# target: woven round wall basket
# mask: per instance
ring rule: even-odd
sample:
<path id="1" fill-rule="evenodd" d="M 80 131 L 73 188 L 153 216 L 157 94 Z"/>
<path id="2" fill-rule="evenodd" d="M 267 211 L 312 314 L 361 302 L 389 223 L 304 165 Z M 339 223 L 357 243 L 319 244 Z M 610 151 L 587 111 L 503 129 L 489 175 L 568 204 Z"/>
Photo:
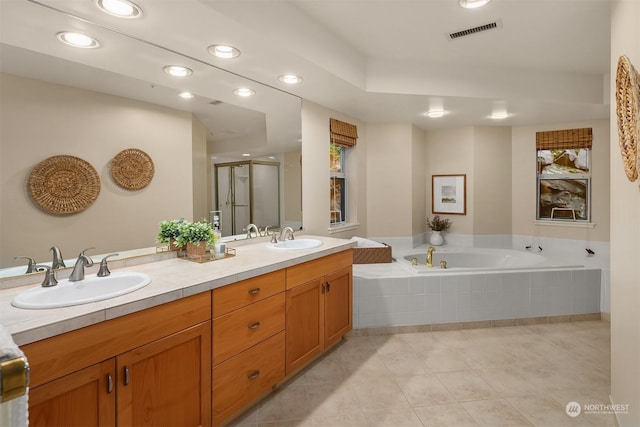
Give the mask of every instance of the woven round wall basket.
<path id="1" fill-rule="evenodd" d="M 133 148 L 129 148 L 122 151 L 115 156 L 111 162 L 111 175 L 117 185 L 127 190 L 138 190 L 147 186 L 151 181 L 154 175 L 154 165 L 152 160 L 148 154 L 141 150 Z"/>
<path id="2" fill-rule="evenodd" d="M 632 182 L 638 179 L 640 167 L 640 149 L 637 147 L 640 142 L 640 76 L 635 68 L 626 56 L 621 56 L 618 61 L 616 77 L 616 106 L 619 140 L 619 144 L 624 167 L 627 178 Z"/>
<path id="3" fill-rule="evenodd" d="M 34 203 L 46 212 L 56 215 L 67 215 L 76 213 L 84 210 L 96 200 L 100 192 L 100 178 L 95 168 L 85 160 L 70 155 L 58 155 L 47 158 L 34 167 L 28 178 L 27 187 L 28 192 Z"/>

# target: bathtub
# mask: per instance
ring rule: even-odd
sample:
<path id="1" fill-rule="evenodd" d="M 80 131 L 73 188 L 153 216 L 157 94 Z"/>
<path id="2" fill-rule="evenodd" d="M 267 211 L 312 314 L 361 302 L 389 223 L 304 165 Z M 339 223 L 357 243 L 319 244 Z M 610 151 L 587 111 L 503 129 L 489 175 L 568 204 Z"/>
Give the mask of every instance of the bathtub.
<path id="1" fill-rule="evenodd" d="M 353 321 L 354 329 L 455 323 L 505 321 L 540 318 L 600 315 L 601 269 L 584 266 L 579 257 L 548 256 L 523 250 L 479 248 L 436 247 L 433 257 L 433 269 L 425 266 L 427 244 L 416 248 L 394 251 L 395 262 L 387 264 L 359 264 L 353 266 L 354 300 Z M 439 268 L 442 260 L 447 261 L 447 269 Z M 417 258 L 418 265 L 412 265 L 411 258 Z"/>
<path id="2" fill-rule="evenodd" d="M 525 268 L 548 267 L 549 261 L 541 255 L 534 253 L 503 249 L 483 248 L 436 248 L 432 256 L 433 268 L 426 267 L 426 251 L 405 255 L 402 259 L 404 263 L 412 267 L 417 273 L 450 272 L 476 270 L 512 269 Z M 442 261 L 446 262 L 446 269 L 440 266 Z"/>

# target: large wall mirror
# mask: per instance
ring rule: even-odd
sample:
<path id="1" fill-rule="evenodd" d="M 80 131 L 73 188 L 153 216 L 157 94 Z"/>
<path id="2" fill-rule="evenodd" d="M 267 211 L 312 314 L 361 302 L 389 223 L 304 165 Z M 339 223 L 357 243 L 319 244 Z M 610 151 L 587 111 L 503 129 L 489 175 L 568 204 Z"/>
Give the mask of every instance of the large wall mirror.
<path id="1" fill-rule="evenodd" d="M 26 0 L 3 3 L 2 14 L 0 117 L 0 184 L 2 188 L 0 204 L 0 278 L 25 273 L 25 261 L 13 257 L 26 256 L 43 263 L 51 261 L 50 247 L 59 245 L 65 258 L 72 259 L 84 248 L 95 247 L 89 254 L 104 254 L 154 246 L 160 220 L 182 217 L 194 220 L 211 217 L 211 212 L 221 210 L 229 201 L 217 179 L 216 164 L 277 164 L 274 180 L 277 189 L 259 188 L 255 191 L 270 203 L 264 208 L 278 213 L 259 226 L 301 226 L 301 101 L 298 97 L 227 71 L 204 60 L 166 48 L 154 42 L 94 24 L 80 16 Z M 38 208 L 28 193 L 26 185 L 29 174 L 38 163 L 56 154 L 75 156 L 91 163 L 100 177 L 100 193 L 93 204 L 81 212 L 71 215 L 53 215 Z M 133 191 L 119 187 L 110 174 L 111 159 L 126 148 L 136 148 L 147 153 L 154 163 L 154 175 L 149 186 Z M 81 29 L 99 39 L 102 45 L 99 49 L 75 49 L 58 42 L 55 34 L 62 29 Z M 167 74 L 162 68 L 168 65 L 181 65 L 193 70 L 189 77 L 181 79 Z M 256 94 L 245 98 L 234 95 L 234 90 L 242 87 L 252 89 Z M 227 234 L 241 234 L 246 224 L 239 224 L 235 230 L 225 227 Z M 191 100 L 177 96 L 180 91 L 188 91 L 195 95 Z M 231 221 L 225 214 L 221 221 Z"/>

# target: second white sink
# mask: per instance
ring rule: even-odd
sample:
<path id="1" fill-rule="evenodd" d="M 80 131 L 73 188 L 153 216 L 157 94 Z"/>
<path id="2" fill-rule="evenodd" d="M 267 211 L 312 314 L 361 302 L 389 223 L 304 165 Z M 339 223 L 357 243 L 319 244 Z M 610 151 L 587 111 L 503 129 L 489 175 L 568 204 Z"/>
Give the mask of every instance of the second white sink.
<path id="1" fill-rule="evenodd" d="M 302 239 L 286 240 L 281 242 L 275 243 L 268 243 L 267 246 L 272 249 L 285 250 L 296 250 L 309 249 L 318 247 L 322 245 L 322 241 L 316 239 L 300 238 Z"/>
<path id="2" fill-rule="evenodd" d="M 41 309 L 65 307 L 100 301 L 126 294 L 142 288 L 150 283 L 151 279 L 147 274 L 135 272 L 116 272 L 104 277 L 98 277 L 94 275 L 87 276 L 84 280 L 71 282 L 67 279 L 60 280 L 56 286 L 50 287 L 44 287 L 40 286 L 29 289 L 17 295 L 11 303 L 14 307 L 29 309 Z"/>

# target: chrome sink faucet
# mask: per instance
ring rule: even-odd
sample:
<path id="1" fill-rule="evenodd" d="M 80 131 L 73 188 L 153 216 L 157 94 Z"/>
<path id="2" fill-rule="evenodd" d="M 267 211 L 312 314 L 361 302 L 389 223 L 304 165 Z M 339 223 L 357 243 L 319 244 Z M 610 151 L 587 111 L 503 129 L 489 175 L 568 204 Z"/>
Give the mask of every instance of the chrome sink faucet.
<path id="1" fill-rule="evenodd" d="M 252 237 L 251 231 L 255 231 L 256 235 L 256 237 L 259 237 L 260 235 L 258 229 L 258 228 L 255 224 L 251 223 L 246 228 L 247 234 L 247 238 L 251 239 Z"/>
<path id="2" fill-rule="evenodd" d="M 89 256 L 85 255 L 85 252 L 91 249 L 96 249 L 92 247 L 81 251 L 75 264 L 72 272 L 68 280 L 72 282 L 75 281 L 80 281 L 84 279 L 85 273 L 84 268 L 93 266 L 93 260 Z"/>
<path id="3" fill-rule="evenodd" d="M 433 266 L 432 258 L 433 256 L 433 252 L 435 252 L 435 247 L 433 246 L 429 246 L 427 251 L 426 264 L 427 267 L 432 268 Z"/>
<path id="4" fill-rule="evenodd" d="M 285 227 L 281 230 L 280 235 L 278 239 L 280 241 L 284 241 L 287 239 L 287 235 L 289 240 L 294 240 L 294 231 L 292 227 L 286 226 L 288 227 Z"/>

